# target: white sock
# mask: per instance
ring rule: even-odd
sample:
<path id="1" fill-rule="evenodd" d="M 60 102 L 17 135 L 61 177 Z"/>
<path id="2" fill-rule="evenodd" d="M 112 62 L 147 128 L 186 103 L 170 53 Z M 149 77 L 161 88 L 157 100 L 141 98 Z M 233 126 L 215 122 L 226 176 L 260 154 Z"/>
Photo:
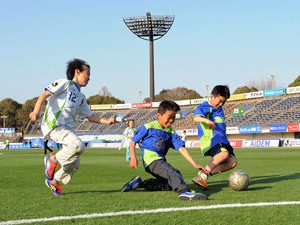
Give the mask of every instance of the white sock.
<path id="1" fill-rule="evenodd" d="M 202 172 L 200 175 L 204 180 L 207 180 L 208 179 L 208 175 Z"/>

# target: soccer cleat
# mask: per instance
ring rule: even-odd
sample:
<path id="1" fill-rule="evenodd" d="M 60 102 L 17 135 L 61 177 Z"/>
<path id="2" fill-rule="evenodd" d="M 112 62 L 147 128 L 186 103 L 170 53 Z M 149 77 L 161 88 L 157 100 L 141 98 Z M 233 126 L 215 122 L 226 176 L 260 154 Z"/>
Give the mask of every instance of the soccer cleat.
<path id="1" fill-rule="evenodd" d="M 137 175 L 138 176 L 136 176 L 133 178 L 127 183 L 122 187 L 121 192 L 125 192 L 130 190 L 134 190 L 134 189 L 138 188 L 138 187 L 142 181 L 141 177 Z"/>
<path id="2" fill-rule="evenodd" d="M 178 198 L 180 200 L 208 200 L 208 197 L 204 194 L 200 193 L 184 192 L 180 194 Z"/>
<path id="3" fill-rule="evenodd" d="M 206 190 L 208 187 L 205 180 L 201 177 L 203 176 L 197 176 L 192 179 L 193 183 L 199 186 L 202 190 Z"/>
<path id="4" fill-rule="evenodd" d="M 48 178 L 47 180 L 46 178 L 45 183 L 52 191 L 52 194 L 55 195 L 62 195 L 61 190 L 61 186 L 60 184 L 56 184 L 56 185 L 52 183 Z"/>
<path id="5" fill-rule="evenodd" d="M 51 162 L 50 157 L 53 156 L 54 156 L 54 154 L 50 154 L 50 155 L 45 157 L 44 160 L 45 168 L 44 172 L 47 179 L 52 180 L 54 175 L 55 169 L 57 168 L 57 164 L 53 162 Z"/>

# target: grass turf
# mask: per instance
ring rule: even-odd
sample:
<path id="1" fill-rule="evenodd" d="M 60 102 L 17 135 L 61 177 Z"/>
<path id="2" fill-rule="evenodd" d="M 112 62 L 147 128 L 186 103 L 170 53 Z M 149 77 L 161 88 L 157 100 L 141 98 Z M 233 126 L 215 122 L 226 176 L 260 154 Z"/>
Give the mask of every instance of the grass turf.
<path id="1" fill-rule="evenodd" d="M 142 210 L 149 209 L 200 206 L 205 206 L 222 204 L 294 201 L 300 201 L 299 188 L 300 173 L 299 168 L 300 150 L 294 149 L 278 148 L 280 149 L 234 149 L 239 163 L 236 169 L 243 169 L 249 173 L 251 180 L 250 185 L 247 191 L 237 192 L 230 188 L 227 181 L 230 171 L 211 177 L 208 181 L 209 189 L 203 192 L 208 195 L 209 201 L 178 201 L 176 192 L 148 192 L 141 190 L 120 193 L 121 187 L 134 176 L 139 174 L 144 180 L 152 176 L 145 172 L 142 165 L 140 152 L 138 151 L 139 166 L 138 170 L 134 170 L 129 167 L 129 163 L 125 161 L 125 150 L 109 149 L 87 149 L 81 157 L 81 167 L 67 186 L 62 185 L 63 196 L 53 196 L 49 188 L 43 183 L 45 179 L 42 149 L 24 150 L 0 150 L 0 223 L 11 220 L 15 220 L 53 217 L 58 216 L 70 216 L 86 214 Z M 299 205 L 288 205 L 284 206 L 268 206 L 214 209 L 197 210 L 103 217 L 97 218 L 63 220 L 56 223 L 64 224 L 183 224 L 300 224 Z M 191 189 L 202 192 L 198 187 L 191 183 L 191 179 L 198 172 L 176 151 L 170 150 L 167 157 L 169 163 L 180 170 Z M 190 153 L 204 167 L 210 158 L 206 157 L 200 158 L 199 149 L 189 149 Z"/>

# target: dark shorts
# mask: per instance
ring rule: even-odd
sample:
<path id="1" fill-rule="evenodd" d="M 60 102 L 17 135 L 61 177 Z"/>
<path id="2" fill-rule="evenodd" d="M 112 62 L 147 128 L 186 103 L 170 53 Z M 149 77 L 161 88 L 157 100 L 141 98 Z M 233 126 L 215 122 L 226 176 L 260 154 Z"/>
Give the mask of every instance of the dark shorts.
<path id="1" fill-rule="evenodd" d="M 216 145 L 209 150 L 209 154 L 212 158 L 213 157 L 219 153 L 225 151 L 229 152 L 229 156 L 230 155 L 234 157 L 235 157 L 235 155 L 233 151 L 233 149 L 230 145 L 222 143 L 220 143 Z"/>
<path id="2" fill-rule="evenodd" d="M 153 175 L 157 179 L 149 179 L 143 182 L 144 183 L 143 187 L 147 190 L 151 191 L 155 191 L 172 190 L 178 193 L 182 193 L 180 192 L 185 189 L 188 190 L 188 186 L 184 179 L 183 178 L 179 170 L 174 168 L 168 163 L 162 159 L 158 159 L 158 160 L 153 161 L 149 166 L 145 168 L 146 172 L 147 172 Z"/>

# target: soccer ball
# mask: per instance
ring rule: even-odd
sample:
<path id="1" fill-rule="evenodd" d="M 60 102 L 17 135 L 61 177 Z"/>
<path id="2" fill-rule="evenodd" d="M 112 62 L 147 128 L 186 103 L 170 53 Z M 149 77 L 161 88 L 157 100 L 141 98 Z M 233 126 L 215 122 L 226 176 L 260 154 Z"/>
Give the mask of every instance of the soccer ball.
<path id="1" fill-rule="evenodd" d="M 230 186 L 233 190 L 240 191 L 247 189 L 248 186 L 250 182 L 250 178 L 248 174 L 245 171 L 241 170 L 234 170 L 230 175 L 228 181 Z"/>

